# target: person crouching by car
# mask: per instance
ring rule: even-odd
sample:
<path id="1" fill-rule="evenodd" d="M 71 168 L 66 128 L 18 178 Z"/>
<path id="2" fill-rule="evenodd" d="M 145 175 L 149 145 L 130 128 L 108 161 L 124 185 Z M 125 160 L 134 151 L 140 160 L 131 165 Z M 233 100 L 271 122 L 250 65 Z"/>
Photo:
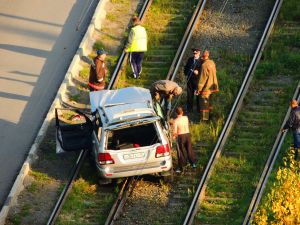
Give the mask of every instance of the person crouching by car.
<path id="1" fill-rule="evenodd" d="M 153 83 L 150 88 L 150 92 L 153 99 L 153 100 L 158 102 L 162 101 L 162 103 L 164 107 L 164 113 L 165 117 L 169 118 L 171 109 L 171 101 L 173 97 L 174 96 L 178 96 L 182 93 L 182 89 L 176 82 L 169 80 L 160 80 Z"/>
<path id="2" fill-rule="evenodd" d="M 102 49 L 96 51 L 97 55 L 93 60 L 94 63 L 91 66 L 90 71 L 89 80 L 88 84 L 90 91 L 94 91 L 103 90 L 105 87 L 105 79 L 107 72 L 107 68 L 105 62 L 106 55 L 107 53 Z"/>

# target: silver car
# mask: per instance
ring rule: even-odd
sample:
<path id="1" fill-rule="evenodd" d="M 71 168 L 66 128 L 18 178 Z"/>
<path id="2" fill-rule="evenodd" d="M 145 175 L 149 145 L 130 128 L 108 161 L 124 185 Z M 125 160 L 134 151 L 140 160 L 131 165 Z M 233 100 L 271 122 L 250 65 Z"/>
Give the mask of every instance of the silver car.
<path id="1" fill-rule="evenodd" d="M 92 116 L 90 116 L 76 112 L 72 114 L 69 110 L 66 116 L 62 113 L 56 113 L 57 123 L 57 152 L 79 150 L 85 148 L 91 149 L 91 152 L 96 165 L 97 170 L 102 178 L 116 178 L 156 173 L 163 174 L 172 169 L 172 160 L 170 152 L 169 129 L 162 115 L 160 106 L 158 104 L 154 106 L 148 89 L 134 87 L 124 88 L 125 89 L 96 91 L 90 93 L 90 99 Z"/>

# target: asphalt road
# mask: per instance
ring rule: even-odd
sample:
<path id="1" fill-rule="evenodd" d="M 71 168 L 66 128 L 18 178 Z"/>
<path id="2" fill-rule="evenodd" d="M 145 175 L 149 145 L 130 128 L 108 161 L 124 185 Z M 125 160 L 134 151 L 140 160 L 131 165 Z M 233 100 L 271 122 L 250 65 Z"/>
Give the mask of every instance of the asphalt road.
<path id="1" fill-rule="evenodd" d="M 93 13 L 99 0 L 0 0 L 0 118 L 0 208 L 2 208 L 3 204 L 23 163 L 26 158 L 31 146 L 51 104 L 62 80 L 82 38 Z M 79 30 L 76 29 L 79 23 Z"/>

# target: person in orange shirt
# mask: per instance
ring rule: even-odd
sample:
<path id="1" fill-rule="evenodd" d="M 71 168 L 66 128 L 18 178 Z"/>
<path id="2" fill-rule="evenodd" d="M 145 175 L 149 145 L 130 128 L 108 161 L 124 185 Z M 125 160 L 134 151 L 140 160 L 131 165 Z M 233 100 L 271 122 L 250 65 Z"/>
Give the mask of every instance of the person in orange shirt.
<path id="1" fill-rule="evenodd" d="M 176 137 L 177 145 L 178 165 L 176 172 L 179 173 L 182 171 L 183 167 L 186 163 L 185 155 L 187 155 L 187 158 L 189 162 L 194 170 L 196 167 L 196 163 L 195 165 L 196 160 L 194 152 L 192 148 L 191 142 L 191 138 L 189 130 L 189 122 L 188 117 L 183 115 L 183 111 L 182 107 L 177 107 L 176 110 L 177 117 L 176 118 L 173 122 L 173 136 L 174 140 Z M 187 154 L 184 153 L 184 149 L 185 150 Z"/>

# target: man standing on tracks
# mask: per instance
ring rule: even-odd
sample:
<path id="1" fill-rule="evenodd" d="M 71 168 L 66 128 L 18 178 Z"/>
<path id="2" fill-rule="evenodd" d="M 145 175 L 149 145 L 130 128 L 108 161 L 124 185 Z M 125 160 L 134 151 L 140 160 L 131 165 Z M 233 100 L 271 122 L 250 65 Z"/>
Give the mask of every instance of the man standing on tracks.
<path id="1" fill-rule="evenodd" d="M 199 78 L 198 88 L 197 93 L 199 98 L 199 102 L 200 110 L 199 108 L 200 116 L 200 120 L 206 121 L 209 120 L 209 114 L 212 107 L 210 103 L 210 95 L 215 92 L 219 91 L 217 78 L 216 73 L 216 66 L 213 60 L 209 59 L 209 51 L 205 50 L 202 56 L 203 64 L 202 62 L 201 70 Z"/>
<path id="2" fill-rule="evenodd" d="M 93 64 L 91 65 L 90 70 L 89 80 L 88 84 L 90 91 L 94 91 L 103 90 L 105 87 L 105 77 L 107 73 L 107 68 L 105 63 L 106 53 L 103 49 L 101 49 L 96 51 L 97 55 L 93 60 Z"/>
<path id="3" fill-rule="evenodd" d="M 200 48 L 193 48 L 193 56 L 189 58 L 184 68 L 184 73 L 186 77 L 187 81 L 187 111 L 189 112 L 193 112 L 193 105 L 195 92 L 197 91 L 199 78 L 199 74 L 201 70 L 201 67 L 202 61 L 200 57 Z M 199 112 L 200 110 L 198 97 L 196 98 L 197 102 L 197 111 Z"/>
<path id="4" fill-rule="evenodd" d="M 177 117 L 176 118 L 173 122 L 173 136 L 174 140 L 176 138 L 178 162 L 178 167 L 176 170 L 177 174 L 178 173 L 182 172 L 183 167 L 186 163 L 185 155 L 186 155 L 188 160 L 192 167 L 192 168 L 196 169 L 196 165 L 195 163 L 196 161 L 194 152 L 192 148 L 191 139 L 189 129 L 189 122 L 188 117 L 183 115 L 183 111 L 182 107 L 177 107 L 176 110 Z M 185 149 L 186 153 L 186 154 L 184 152 Z"/>
<path id="5" fill-rule="evenodd" d="M 153 100 L 158 102 L 162 100 L 164 102 L 162 102 L 164 106 L 164 113 L 168 120 L 169 116 L 171 108 L 171 101 L 173 97 L 174 96 L 178 96 L 182 93 L 182 89 L 176 82 L 169 80 L 160 80 L 153 83 L 150 88 L 150 92 L 153 99 Z"/>
<path id="6" fill-rule="evenodd" d="M 142 63 L 144 55 L 144 52 L 148 51 L 147 50 L 147 34 L 146 30 L 141 24 L 141 23 L 140 19 L 136 16 L 134 16 L 133 19 L 133 26 L 131 29 L 130 34 L 129 32 L 128 42 L 125 48 L 125 52 L 129 52 L 129 59 L 133 73 L 134 78 L 138 79 L 139 78 L 142 71 Z"/>
<path id="7" fill-rule="evenodd" d="M 298 104 L 297 100 L 294 99 L 290 102 L 291 110 L 292 108 L 289 118 L 283 128 L 282 131 L 283 132 L 288 131 L 286 130 L 291 129 L 293 134 L 294 143 L 295 155 L 295 160 L 298 160 L 298 157 L 300 145 L 300 108 L 298 105 Z"/>

